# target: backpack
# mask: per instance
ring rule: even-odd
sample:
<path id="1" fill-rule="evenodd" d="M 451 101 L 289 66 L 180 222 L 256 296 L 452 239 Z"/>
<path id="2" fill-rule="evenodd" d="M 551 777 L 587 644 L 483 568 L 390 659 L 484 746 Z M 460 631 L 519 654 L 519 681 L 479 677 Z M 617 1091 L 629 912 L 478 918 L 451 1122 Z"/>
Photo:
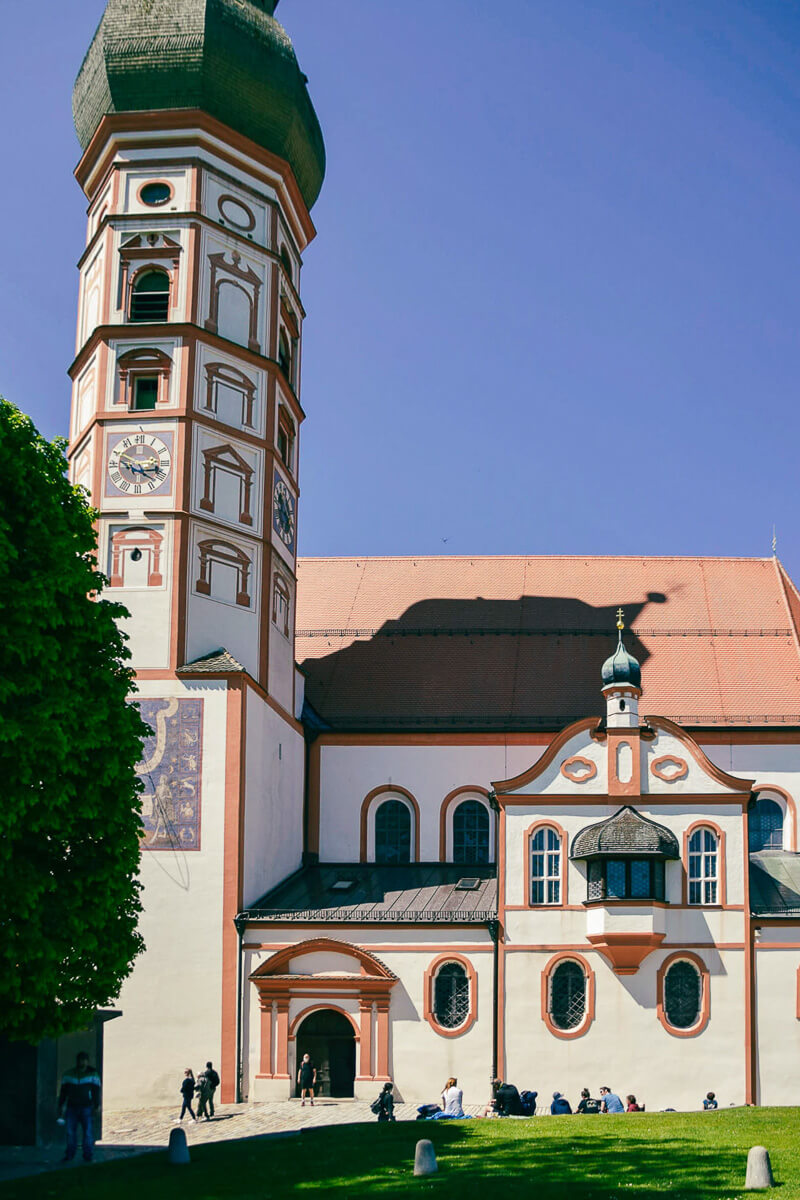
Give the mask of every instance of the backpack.
<path id="1" fill-rule="evenodd" d="M 520 1099 L 523 1115 L 528 1116 L 535 1116 L 536 1108 L 536 1100 L 538 1095 L 537 1091 L 525 1090 L 520 1095 Z"/>
<path id="2" fill-rule="evenodd" d="M 370 1109 L 373 1114 L 378 1115 L 383 1111 L 383 1099 L 381 1094 L 370 1106 Z"/>

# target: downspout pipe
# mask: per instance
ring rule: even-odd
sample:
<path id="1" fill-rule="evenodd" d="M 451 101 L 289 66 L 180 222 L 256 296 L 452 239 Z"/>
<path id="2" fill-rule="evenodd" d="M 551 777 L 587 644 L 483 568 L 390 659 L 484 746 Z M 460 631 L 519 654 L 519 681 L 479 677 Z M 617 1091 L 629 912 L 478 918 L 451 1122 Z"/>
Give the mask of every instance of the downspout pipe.
<path id="1" fill-rule="evenodd" d="M 236 1015 L 236 1058 L 235 1103 L 242 1104 L 242 1051 L 243 1031 L 242 996 L 243 980 L 243 938 L 248 918 L 243 914 L 239 914 L 234 919 L 237 935 L 237 972 Z"/>
<path id="2" fill-rule="evenodd" d="M 500 1001 L 499 990 L 499 948 L 500 920 L 496 917 L 487 922 L 488 931 L 493 943 L 493 1022 L 492 1045 L 492 1071 L 491 1078 L 492 1082 L 497 1078 L 498 1064 L 499 1006 Z M 488 794 L 489 803 L 495 815 L 494 858 L 496 873 L 499 869 L 499 825 L 500 806 L 495 792 L 492 788 Z M 499 878 L 498 880 L 498 903 L 499 901 Z"/>

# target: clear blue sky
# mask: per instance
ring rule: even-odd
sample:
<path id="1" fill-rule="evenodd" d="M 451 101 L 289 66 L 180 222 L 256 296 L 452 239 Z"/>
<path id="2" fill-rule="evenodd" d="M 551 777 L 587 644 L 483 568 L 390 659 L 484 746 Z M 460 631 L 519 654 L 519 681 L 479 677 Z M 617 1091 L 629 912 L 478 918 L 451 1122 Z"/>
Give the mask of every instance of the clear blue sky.
<path id="1" fill-rule="evenodd" d="M 800 351 L 797 333 L 800 278 L 800 7 L 778 0 L 282 0 L 278 13 L 294 40 L 326 137 L 329 175 L 314 213 L 319 235 L 306 254 L 303 295 L 309 316 L 305 328 L 300 543 L 304 554 L 572 553 L 767 555 L 776 522 L 780 555 L 800 580 L 800 531 L 797 520 Z M 84 237 L 84 201 L 71 175 L 79 154 L 69 111 L 71 84 L 103 7 L 103 0 L 4 5 L 0 50 L 2 190 L 0 321 L 0 387 L 50 435 L 66 431 L 69 393 L 65 371 L 73 352 L 78 257 Z"/>

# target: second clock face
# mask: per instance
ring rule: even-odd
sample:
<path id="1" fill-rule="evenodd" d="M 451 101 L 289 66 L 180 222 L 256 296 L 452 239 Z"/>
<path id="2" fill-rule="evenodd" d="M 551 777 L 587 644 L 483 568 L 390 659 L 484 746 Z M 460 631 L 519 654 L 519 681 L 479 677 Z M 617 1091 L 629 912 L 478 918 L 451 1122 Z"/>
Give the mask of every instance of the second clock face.
<path id="1" fill-rule="evenodd" d="M 161 438 L 149 433 L 136 433 L 119 439 L 110 450 L 108 461 L 108 472 L 111 483 L 117 491 L 128 494 L 141 495 L 151 493 L 161 488 L 167 481 L 171 468 L 171 456 L 169 448 Z"/>
<path id="2" fill-rule="evenodd" d="M 294 511 L 294 500 L 291 493 L 283 480 L 277 478 L 274 489 L 273 526 L 285 545 L 291 549 L 293 545 L 295 524 Z"/>

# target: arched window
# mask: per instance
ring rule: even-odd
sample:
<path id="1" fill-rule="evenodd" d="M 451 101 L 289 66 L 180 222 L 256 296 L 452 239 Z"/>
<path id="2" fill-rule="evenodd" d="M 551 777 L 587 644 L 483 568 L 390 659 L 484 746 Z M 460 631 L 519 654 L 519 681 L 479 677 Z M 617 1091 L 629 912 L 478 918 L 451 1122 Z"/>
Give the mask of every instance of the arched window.
<path id="1" fill-rule="evenodd" d="M 443 964 L 438 970 L 434 980 L 433 1013 L 436 1021 L 443 1029 L 454 1029 L 464 1024 L 470 1014 L 470 984 L 466 969 L 460 962 L 449 962 Z"/>
<path id="2" fill-rule="evenodd" d="M 286 246 L 283 243 L 280 248 L 279 256 L 282 264 L 290 281 L 293 279 L 293 272 L 291 259 Z"/>
<path id="3" fill-rule="evenodd" d="M 578 962 L 568 959 L 559 963 L 551 973 L 549 983 L 549 1011 L 552 1023 L 558 1030 L 570 1030 L 575 1029 L 582 1024 L 586 1013 L 586 997 L 587 983 L 584 971 Z"/>
<path id="4" fill-rule="evenodd" d="M 783 811 L 777 802 L 767 797 L 756 797 L 750 804 L 748 811 L 748 828 L 749 848 L 750 852 L 768 849 L 783 849 Z"/>
<path id="5" fill-rule="evenodd" d="M 530 840 L 530 904 L 535 905 L 558 905 L 562 904 L 561 889 L 561 839 L 555 828 L 544 826 L 536 830 Z"/>
<path id="6" fill-rule="evenodd" d="M 669 965 L 663 980 L 663 1011 L 668 1024 L 677 1029 L 689 1029 L 697 1023 L 701 1013 L 702 991 L 702 981 L 700 973 L 694 963 L 681 959 Z"/>
<path id="7" fill-rule="evenodd" d="M 130 314 L 130 321 L 157 323 L 165 322 L 168 318 L 170 295 L 170 281 L 166 272 L 159 270 L 148 270 L 139 274 L 134 281 L 131 295 Z"/>
<path id="8" fill-rule="evenodd" d="M 375 862 L 387 864 L 396 863 L 409 863 L 411 859 L 411 814 L 408 807 L 399 800 L 386 800 L 378 806 L 375 817 Z"/>
<path id="9" fill-rule="evenodd" d="M 695 830 L 689 839 L 688 854 L 689 903 L 699 905 L 713 905 L 718 903 L 718 882 L 719 868 L 718 839 L 716 833 L 710 828 L 701 827 Z"/>
<path id="10" fill-rule="evenodd" d="M 487 864 L 490 860 L 490 819 L 487 807 L 476 800 L 467 800 L 456 806 L 453 817 L 453 862 L 459 864 Z"/>

